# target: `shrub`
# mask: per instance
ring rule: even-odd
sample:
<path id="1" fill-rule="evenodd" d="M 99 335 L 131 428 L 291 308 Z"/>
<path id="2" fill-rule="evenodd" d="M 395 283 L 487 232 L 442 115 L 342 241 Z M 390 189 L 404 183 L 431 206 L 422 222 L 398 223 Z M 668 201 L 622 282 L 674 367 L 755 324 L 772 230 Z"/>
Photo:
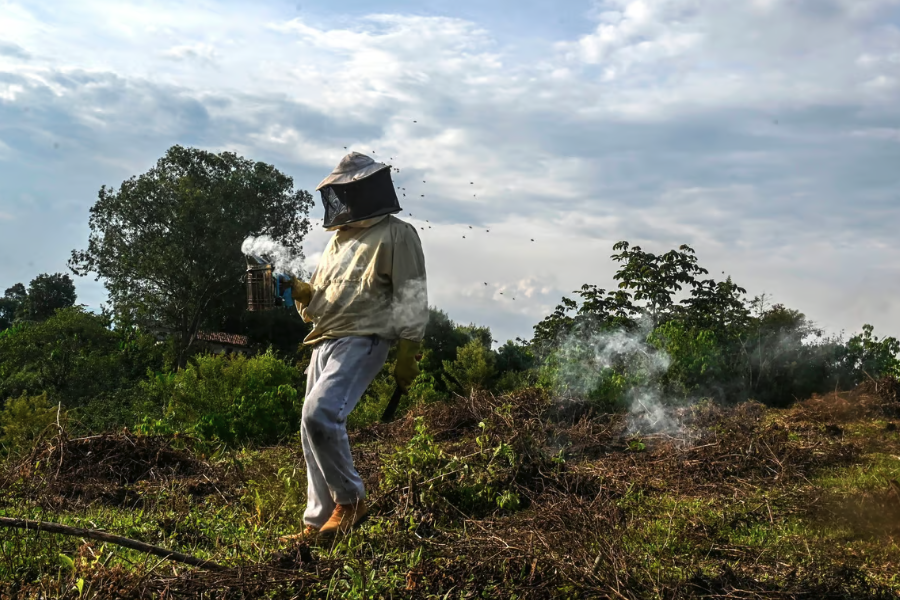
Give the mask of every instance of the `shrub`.
<path id="1" fill-rule="evenodd" d="M 56 421 L 58 408 L 50 403 L 45 392 L 37 396 L 28 396 L 24 394 L 8 401 L 0 414 L 0 442 L 7 452 L 16 452 L 26 448 L 50 425 Z"/>
<path id="2" fill-rule="evenodd" d="M 24 393 L 33 395 L 46 392 L 50 402 L 54 404 L 61 401 L 66 408 L 84 405 L 91 399 L 131 386 L 145 376 L 148 368 L 159 369 L 162 365 L 162 352 L 153 338 L 131 329 L 112 330 L 107 316 L 94 314 L 77 307 L 59 310 L 45 322 L 19 324 L 0 335 L 0 399 L 19 396 Z"/>
<path id="3" fill-rule="evenodd" d="M 629 390 L 644 383 L 638 374 L 623 364 L 617 364 L 613 366 L 597 366 L 592 353 L 583 348 L 566 348 L 551 351 L 544 361 L 537 374 L 537 387 L 558 395 L 586 400 L 604 411 L 617 411 L 626 407 L 626 397 Z"/>
<path id="4" fill-rule="evenodd" d="M 496 392 L 503 393 L 509 393 L 528 388 L 537 384 L 538 378 L 538 373 L 532 369 L 525 371 L 506 371 L 501 373 L 492 387 Z"/>
<path id="5" fill-rule="evenodd" d="M 457 349 L 457 358 L 452 361 L 444 361 L 445 381 L 449 389 L 466 394 L 471 394 L 474 390 L 486 389 L 496 373 L 493 354 L 483 343 L 481 339 L 474 338 L 463 346 Z"/>
<path id="6" fill-rule="evenodd" d="M 264 444 L 275 443 L 299 431 L 300 415 L 300 399 L 295 386 L 301 383 L 298 372 L 281 361 L 271 351 L 255 357 L 206 355 L 198 357 L 184 369 L 174 373 L 158 374 L 141 385 L 146 401 L 164 407 L 164 416 L 158 420 L 148 419 L 142 426 L 143 431 L 170 430 L 190 432 L 206 440 L 216 439 L 230 445 L 248 442 Z"/>
<path id="7" fill-rule="evenodd" d="M 379 421 L 384 409 L 392 396 L 395 388 L 393 373 L 395 361 L 387 360 L 381 370 L 369 386 L 357 405 L 350 413 L 347 418 L 347 428 L 360 428 Z M 409 404 L 408 400 L 398 408 L 398 412 Z M 391 349 L 391 354 L 395 353 L 395 349 Z"/>
<path id="8" fill-rule="evenodd" d="M 346 419 L 348 428 L 360 428 L 379 421 L 384 410 L 394 393 L 396 385 L 393 375 L 395 360 L 388 360 L 382 369 L 369 386 L 358 404 Z M 397 416 L 411 406 L 432 403 L 446 399 L 446 394 L 438 390 L 435 384 L 435 378 L 426 371 L 421 370 L 420 374 L 413 382 L 408 392 L 403 398 L 397 408 Z M 425 350 L 426 355 L 431 351 Z"/>
<path id="9" fill-rule="evenodd" d="M 651 333 L 648 340 L 651 345 L 666 352 L 672 361 L 664 379 L 671 389 L 685 395 L 695 391 L 712 381 L 722 381 L 726 375 L 722 366 L 721 348 L 713 332 L 705 330 L 698 330 L 685 326 L 682 322 L 672 320 L 658 327 Z"/>
<path id="10" fill-rule="evenodd" d="M 409 391 L 409 395 L 411 403 L 421 405 L 442 401 L 447 399 L 447 395 L 439 390 L 435 378 L 430 374 L 423 372 L 414 381 Z"/>

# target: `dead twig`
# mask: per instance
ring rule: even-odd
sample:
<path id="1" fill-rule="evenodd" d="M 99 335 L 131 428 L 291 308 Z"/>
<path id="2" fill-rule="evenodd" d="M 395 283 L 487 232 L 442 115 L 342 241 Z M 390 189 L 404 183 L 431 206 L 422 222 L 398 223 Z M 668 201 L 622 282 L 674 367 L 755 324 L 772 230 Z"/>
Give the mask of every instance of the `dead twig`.
<path id="1" fill-rule="evenodd" d="M 4 527 L 46 532 L 92 539 L 110 543 L 170 560 L 209 570 L 226 570 L 226 567 L 188 555 L 152 545 L 132 539 L 107 533 L 102 531 L 68 526 L 56 523 L 4 517 L 0 517 L 0 526 Z"/>

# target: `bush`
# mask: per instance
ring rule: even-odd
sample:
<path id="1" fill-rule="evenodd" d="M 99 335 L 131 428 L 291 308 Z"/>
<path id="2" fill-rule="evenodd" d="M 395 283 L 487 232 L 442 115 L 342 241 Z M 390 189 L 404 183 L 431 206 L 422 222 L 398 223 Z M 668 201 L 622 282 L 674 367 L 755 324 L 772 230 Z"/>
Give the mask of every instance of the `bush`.
<path id="1" fill-rule="evenodd" d="M 452 361 L 444 361 L 445 383 L 450 390 L 460 392 L 467 395 L 476 390 L 486 389 L 496 374 L 495 359 L 492 352 L 483 343 L 481 339 L 476 338 L 457 349 L 457 358 Z"/>
<path id="2" fill-rule="evenodd" d="M 494 391 L 503 394 L 509 393 L 535 386 L 538 381 L 538 373 L 532 369 L 525 371 L 506 371 L 501 373 L 492 387 Z"/>
<path id="3" fill-rule="evenodd" d="M 46 393 L 36 396 L 28 396 L 24 394 L 7 402 L 0 416 L 0 441 L 6 452 L 15 452 L 28 448 L 33 441 L 50 425 L 56 421 L 58 408 L 50 403 Z"/>
<path id="4" fill-rule="evenodd" d="M 184 369 L 174 373 L 159 374 L 142 384 L 143 401 L 164 407 L 164 414 L 160 420 L 147 419 L 142 426 L 143 431 L 185 431 L 208 440 L 219 440 L 229 445 L 249 442 L 263 444 L 276 443 L 299 431 L 301 401 L 296 389 L 302 382 L 297 371 L 281 361 L 270 351 L 257 357 L 205 355 L 198 357 Z"/>
<path id="5" fill-rule="evenodd" d="M 627 405 L 627 395 L 631 389 L 647 385 L 647 377 L 635 357 L 636 351 L 632 348 L 603 356 L 607 342 L 604 336 L 596 335 L 592 339 L 564 344 L 547 355 L 538 371 L 537 386 L 558 395 L 588 401 L 603 411 L 613 412 L 624 409 Z"/>
<path id="6" fill-rule="evenodd" d="M 724 373 L 720 348 L 714 332 L 689 328 L 679 321 L 672 320 L 658 327 L 652 332 L 648 340 L 651 345 L 667 353 L 672 361 L 664 379 L 670 390 L 686 395 L 705 387 L 711 382 L 722 381 L 731 374 Z"/>
<path id="7" fill-rule="evenodd" d="M 157 417 L 162 414 L 162 407 L 156 402 L 150 400 L 144 392 L 141 381 L 130 386 L 103 393 L 74 408 L 69 411 L 69 421 L 71 429 L 87 434 L 97 434 L 111 431 L 120 430 L 124 427 L 132 427 L 148 416 Z M 151 372 L 150 377 L 154 376 Z"/>
<path id="8" fill-rule="evenodd" d="M 409 396 L 411 403 L 419 405 L 429 404 L 446 400 L 448 395 L 439 390 L 435 378 L 430 374 L 423 372 L 414 381 L 409 391 Z"/>
<path id="9" fill-rule="evenodd" d="M 350 413 L 347 418 L 347 428 L 359 428 L 380 421 L 381 416 L 395 389 L 395 383 L 393 377 L 395 362 L 389 358 L 363 395 L 355 408 Z M 408 406 L 408 400 L 398 407 L 398 412 Z M 391 355 L 396 354 L 396 348 L 391 348 Z"/>
<path id="10" fill-rule="evenodd" d="M 84 405 L 90 400 L 132 385 L 144 377 L 148 368 L 159 369 L 162 365 L 162 351 L 151 337 L 131 329 L 111 330 L 108 317 L 91 313 L 81 308 L 60 309 L 46 321 L 18 325 L 0 334 L 0 399 L 20 396 L 24 393 L 33 395 L 46 392 L 50 403 L 62 402 L 66 408 Z"/>

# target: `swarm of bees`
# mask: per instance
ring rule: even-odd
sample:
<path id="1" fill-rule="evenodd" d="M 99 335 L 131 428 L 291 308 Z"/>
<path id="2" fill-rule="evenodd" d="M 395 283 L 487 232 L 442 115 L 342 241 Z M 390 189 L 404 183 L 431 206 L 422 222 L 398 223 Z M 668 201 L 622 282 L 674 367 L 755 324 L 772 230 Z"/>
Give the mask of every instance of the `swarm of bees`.
<path id="1" fill-rule="evenodd" d="M 401 191 L 402 197 L 406 198 L 406 188 L 401 185 L 397 185 L 397 190 Z M 401 172 L 401 168 L 392 167 L 392 171 L 399 173 Z M 432 226 L 429 220 L 425 220 L 428 229 L 432 229 Z M 468 229 L 473 230 L 475 229 L 472 225 L 467 225 Z M 376 155 L 376 150 L 371 150 L 371 155 Z M 425 194 L 421 193 L 419 198 L 425 198 Z M 420 230 L 424 231 L 426 227 L 424 226 L 420 226 Z M 427 184 L 427 179 L 423 179 L 422 184 Z M 413 212 L 408 212 L 409 217 L 413 217 Z M 491 229 L 485 229 L 485 233 L 490 233 Z M 470 181 L 470 185 L 475 185 L 475 181 Z M 531 242 L 535 242 L 535 238 L 529 238 Z M 489 282 L 483 282 L 484 286 L 488 286 Z M 499 295 L 505 296 L 504 292 L 500 291 Z M 413 120 L 414 125 L 418 123 L 418 120 Z M 477 194 L 473 194 L 472 198 L 477 198 Z M 462 239 L 467 239 L 465 235 L 461 235 Z M 512 296 L 508 296 L 514 301 L 516 298 Z M 344 146 L 344 150 L 348 150 L 348 146 Z M 393 156 L 389 160 L 394 161 Z"/>

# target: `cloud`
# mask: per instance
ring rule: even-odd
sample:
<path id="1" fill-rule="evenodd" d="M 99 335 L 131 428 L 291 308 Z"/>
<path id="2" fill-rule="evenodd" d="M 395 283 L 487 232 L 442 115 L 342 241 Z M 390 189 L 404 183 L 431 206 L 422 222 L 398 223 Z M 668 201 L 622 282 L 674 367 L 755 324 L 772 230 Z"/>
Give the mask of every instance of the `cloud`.
<path id="1" fill-rule="evenodd" d="M 0 57 L 7 57 L 16 58 L 22 60 L 27 60 L 31 57 L 30 53 L 20 46 L 14 43 L 0 40 Z"/>
<path id="2" fill-rule="evenodd" d="M 606 85 L 604 107 L 608 110 L 610 105 L 635 117 L 658 118 L 661 112 L 703 111 L 711 107 L 750 106 L 773 108 L 785 105 L 887 101 L 878 87 L 893 84 L 884 59 L 896 55 L 898 30 L 889 17 L 896 14 L 896 0 L 861 2 L 840 1 L 750 2 L 734 5 L 708 0 L 609 0 L 602 2 L 596 30 L 575 40 L 557 44 L 569 67 L 582 76 L 598 72 Z M 862 56 L 867 68 L 857 68 Z"/>
<path id="3" fill-rule="evenodd" d="M 888 140 L 898 142 L 900 142 L 900 128 L 881 127 L 883 128 L 878 128 L 859 130 L 851 132 L 851 135 L 866 138 L 870 138 L 882 140 Z"/>
<path id="4" fill-rule="evenodd" d="M 13 150 L 0 138 L 0 161 L 7 160 L 13 155 Z"/>
<path id="5" fill-rule="evenodd" d="M 194 43 L 196 44 L 180 45 L 172 47 L 162 53 L 163 57 L 177 61 L 192 60 L 207 64 L 214 64 L 219 57 L 219 53 L 212 45 L 203 43 Z"/>

